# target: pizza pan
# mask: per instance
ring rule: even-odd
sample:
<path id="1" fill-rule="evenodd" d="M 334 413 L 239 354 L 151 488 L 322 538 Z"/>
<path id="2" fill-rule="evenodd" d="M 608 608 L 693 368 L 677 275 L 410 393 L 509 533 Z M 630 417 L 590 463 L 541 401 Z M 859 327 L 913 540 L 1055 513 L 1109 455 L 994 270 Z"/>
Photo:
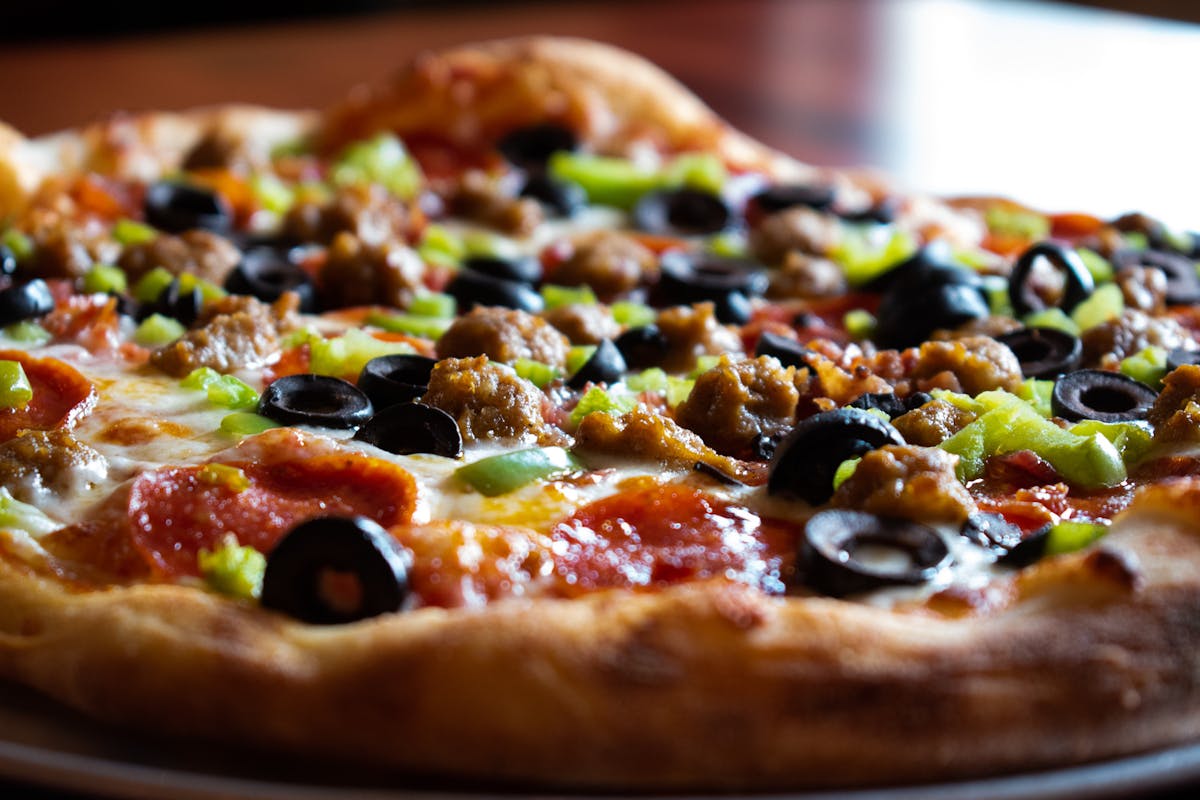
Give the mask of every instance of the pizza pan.
<path id="1" fill-rule="evenodd" d="M 605 796 L 499 792 L 473 787 L 447 788 L 442 784 L 390 786 L 382 774 L 317 766 L 301 761 L 205 744 L 174 742 L 124 733 L 87 719 L 21 687 L 0 683 L 0 776 L 50 788 L 112 798 L 194 800 L 512 800 L 515 796 L 549 800 L 586 797 L 600 800 Z M 1063 769 L 953 783 L 832 792 L 755 795 L 755 800 L 954 800 L 968 797 L 977 800 L 1086 800 L 1138 796 L 1200 782 L 1200 747 L 1199 743 L 1121 759 Z M 672 796 L 672 800 L 699 800 L 700 795 Z"/>

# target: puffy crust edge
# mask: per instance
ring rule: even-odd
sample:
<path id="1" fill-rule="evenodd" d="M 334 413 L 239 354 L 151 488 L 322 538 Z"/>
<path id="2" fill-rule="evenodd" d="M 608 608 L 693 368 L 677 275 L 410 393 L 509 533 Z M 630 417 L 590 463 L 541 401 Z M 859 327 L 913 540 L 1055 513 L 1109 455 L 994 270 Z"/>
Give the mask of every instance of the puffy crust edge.
<path id="1" fill-rule="evenodd" d="M 1055 766 L 1135 752 L 1200 737 L 1200 540 L 1191 511 L 1200 507 L 1200 480 L 1150 490 L 1095 549 L 1044 561 L 1001 587 L 1013 601 L 985 615 L 952 620 L 923 610 L 902 612 L 818 598 L 771 598 L 728 584 L 686 586 L 649 594 L 607 592 L 572 601 L 506 601 L 478 611 L 421 610 L 336 628 L 313 628 L 185 586 L 147 585 L 77 593 L 3 559 L 0 568 L 0 673 L 104 719 L 153 731 L 167 731 L 384 765 L 405 778 L 417 774 L 531 785 L 615 789 L 788 789 L 935 780 Z"/>

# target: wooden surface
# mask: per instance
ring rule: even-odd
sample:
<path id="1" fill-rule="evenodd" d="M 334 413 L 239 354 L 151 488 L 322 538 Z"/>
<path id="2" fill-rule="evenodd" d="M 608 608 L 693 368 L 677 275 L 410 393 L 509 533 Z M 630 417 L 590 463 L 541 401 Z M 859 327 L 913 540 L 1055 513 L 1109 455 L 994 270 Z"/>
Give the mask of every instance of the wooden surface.
<path id="1" fill-rule="evenodd" d="M 8 42 L 0 50 L 0 117 L 31 136 L 59 129 L 118 110 L 176 109 L 238 100 L 284 108 L 318 108 L 334 103 L 355 83 L 382 79 L 419 50 L 487 38 L 534 33 L 575 35 L 605 40 L 643 54 L 673 73 L 737 126 L 776 147 L 818 164 L 874 164 L 920 184 L 925 176 L 942 188 L 968 191 L 990 175 L 1008 183 L 994 187 L 1001 193 L 1032 194 L 1036 177 L 1046 178 L 1047 197 L 1103 201 L 1106 189 L 1120 192 L 1109 205 L 1148 206 L 1157 202 L 1200 227 L 1200 205 L 1193 196 L 1200 179 L 1194 154 L 1194 76 L 1200 73 L 1200 29 L 1122 16 L 1017 3 L 887 2 L 879 0 L 648 0 L 640 2 L 533 2 L 525 1 L 420 8 L 369 15 L 65 41 Z M 54 793 L 0 782 L 0 796 L 50 798 Z M 1121 73 L 1102 73 L 1109 61 L 1121 67 Z"/>

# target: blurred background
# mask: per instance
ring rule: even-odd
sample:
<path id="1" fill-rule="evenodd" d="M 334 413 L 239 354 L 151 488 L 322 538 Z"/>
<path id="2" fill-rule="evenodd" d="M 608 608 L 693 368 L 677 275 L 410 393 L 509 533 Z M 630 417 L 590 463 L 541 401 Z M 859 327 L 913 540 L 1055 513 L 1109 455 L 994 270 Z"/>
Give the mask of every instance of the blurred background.
<path id="1" fill-rule="evenodd" d="M 0 118 L 34 136 L 119 110 L 172 109 L 230 101 L 310 108 L 333 104 L 355 83 L 381 80 L 423 48 L 526 33 L 570 34 L 604 40 L 640 52 L 673 73 L 733 123 L 757 138 L 808 161 L 831 165 L 871 165 L 894 175 L 903 185 L 940 193 L 1003 193 L 1047 210 L 1081 209 L 1109 216 L 1137 209 L 1185 227 L 1200 227 L 1200 160 L 1195 153 L 1200 110 L 1194 86 L 1200 71 L 1200 2 L 1059 3 L 1004 0 L 513 0 L 438 2 L 382 0 L 159 3 L 152 6 L 31 0 L 5 8 L 0 47 Z"/>

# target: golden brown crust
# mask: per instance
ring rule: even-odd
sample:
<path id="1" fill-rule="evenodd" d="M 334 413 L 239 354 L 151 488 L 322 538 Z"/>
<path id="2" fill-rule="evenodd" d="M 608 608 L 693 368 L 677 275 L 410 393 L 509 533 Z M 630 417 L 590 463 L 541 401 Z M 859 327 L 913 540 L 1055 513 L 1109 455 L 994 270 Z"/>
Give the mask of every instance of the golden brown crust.
<path id="1" fill-rule="evenodd" d="M 772 598 L 728 584 L 693 585 L 655 593 L 605 592 L 575 601 L 509 600 L 470 613 L 426 609 L 336 628 L 312 628 L 184 586 L 149 585 L 73 594 L 6 561 L 0 571 L 0 672 L 100 717 L 125 724 L 383 764 L 403 771 L 534 784 L 616 789 L 787 788 L 945 779 L 1099 759 L 1170 744 L 1200 735 L 1200 700 L 1195 691 L 1200 630 L 1194 611 L 1200 599 L 1200 540 L 1192 512 L 1200 507 L 1200 480 L 1150 490 L 1096 549 L 1046 561 L 996 588 L 1009 602 L 983 615 L 951 620 L 926 610 L 895 611 L 821 598 Z"/>

